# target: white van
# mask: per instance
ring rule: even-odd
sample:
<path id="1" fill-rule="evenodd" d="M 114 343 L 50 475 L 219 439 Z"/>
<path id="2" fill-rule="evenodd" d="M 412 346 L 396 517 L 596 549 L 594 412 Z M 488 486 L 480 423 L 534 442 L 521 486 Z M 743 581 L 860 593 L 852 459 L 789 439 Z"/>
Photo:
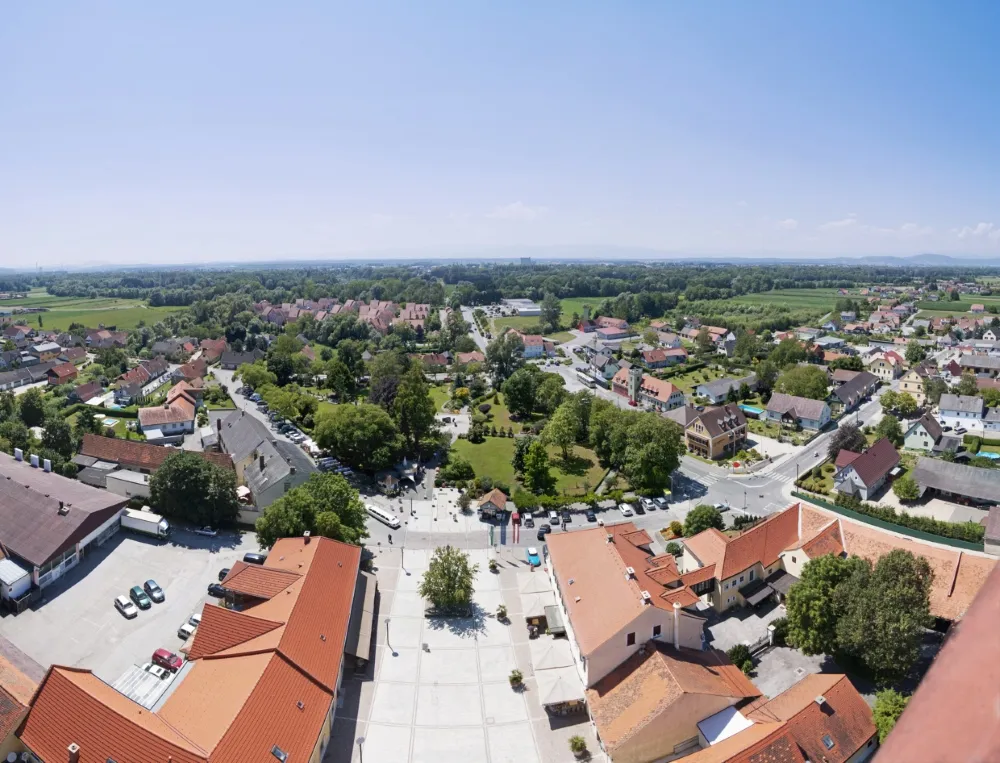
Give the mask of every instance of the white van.
<path id="1" fill-rule="evenodd" d="M 398 517 L 374 505 L 366 505 L 367 513 L 371 516 L 386 524 L 393 529 L 398 529 L 401 523 Z"/>

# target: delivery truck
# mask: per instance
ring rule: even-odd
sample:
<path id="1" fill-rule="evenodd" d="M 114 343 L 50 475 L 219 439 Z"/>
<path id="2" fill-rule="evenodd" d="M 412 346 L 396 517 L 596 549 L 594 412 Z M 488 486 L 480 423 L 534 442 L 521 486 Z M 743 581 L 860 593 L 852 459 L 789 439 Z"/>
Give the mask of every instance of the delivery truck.
<path id="1" fill-rule="evenodd" d="M 121 519 L 122 527 L 142 534 L 161 539 L 166 539 L 170 532 L 170 525 L 163 517 L 150 511 L 147 507 L 141 510 L 127 509 L 123 512 Z"/>

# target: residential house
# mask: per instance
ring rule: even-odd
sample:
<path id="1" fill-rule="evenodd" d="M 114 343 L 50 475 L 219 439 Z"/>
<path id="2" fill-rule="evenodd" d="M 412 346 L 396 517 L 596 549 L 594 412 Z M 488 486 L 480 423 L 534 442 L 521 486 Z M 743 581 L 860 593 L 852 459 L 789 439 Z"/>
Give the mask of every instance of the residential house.
<path id="1" fill-rule="evenodd" d="M 103 387 L 99 381 L 94 381 L 76 386 L 70 393 L 68 397 L 71 401 L 83 403 L 103 395 Z"/>
<path id="2" fill-rule="evenodd" d="M 656 640 L 642 643 L 642 648 L 594 685 L 586 694 L 588 708 L 602 747 L 613 763 L 645 763 L 656 760 L 671 760 L 699 748 L 699 722 L 729 708 L 746 707 L 750 701 L 761 697 L 761 691 L 720 651 L 670 647 Z"/>
<path id="3" fill-rule="evenodd" d="M 73 761 L 173 761 L 179 763 L 235 761 L 318 762 L 326 756 L 344 683 L 356 661 L 369 659 L 377 585 L 373 575 L 360 571 L 361 548 L 321 537 L 279 538 L 262 566 L 236 562 L 223 582 L 229 592 L 226 606 L 205 605 L 200 624 L 186 645 L 187 663 L 172 679 L 170 689 L 152 711 L 113 689 L 85 668 L 54 665 L 48 671 L 20 728 L 20 738 L 37 760 L 66 761 L 68 748 Z"/>
<path id="4" fill-rule="evenodd" d="M 485 362 L 485 357 L 483 353 L 479 351 L 471 351 L 473 352 L 456 353 L 456 360 L 458 364 L 465 365 L 472 363 L 481 363 Z"/>
<path id="5" fill-rule="evenodd" d="M 614 318 L 609 316 L 601 316 L 593 320 L 596 327 L 596 332 L 602 339 L 609 340 L 613 340 L 622 339 L 630 335 L 631 331 L 628 322 L 623 319 Z"/>
<path id="6" fill-rule="evenodd" d="M 143 384 L 139 382 L 135 381 L 123 384 L 119 383 L 118 387 L 114 390 L 114 399 L 116 404 L 126 406 L 140 402 L 143 396 Z"/>
<path id="7" fill-rule="evenodd" d="M 15 760 L 27 760 L 20 755 L 27 754 L 16 734 L 18 728 L 26 716 L 33 697 L 38 687 L 36 681 L 27 675 L 4 656 L 0 655 L 0 760 L 8 761 Z M 14 563 L 4 558 L 0 563 L 0 572 L 9 573 L 16 577 L 20 571 Z"/>
<path id="8" fill-rule="evenodd" d="M 981 431 L 983 427 L 983 421 L 985 413 L 984 401 L 981 397 L 949 394 L 942 394 L 939 403 L 939 419 L 943 425 L 955 428 L 964 428 L 975 431 Z"/>
<path id="9" fill-rule="evenodd" d="M 773 699 L 761 698 L 744 707 L 730 706 L 698 723 L 701 749 L 684 758 L 685 763 L 757 763 L 784 761 L 800 763 L 807 761 L 831 763 L 861 763 L 869 759 L 878 748 L 878 731 L 874 723 L 872 711 L 846 675 L 833 673 L 809 674 Z"/>
<path id="10" fill-rule="evenodd" d="M 148 442 L 162 444 L 183 442 L 184 435 L 194 432 L 196 413 L 196 403 L 193 397 L 184 392 L 158 406 L 140 408 L 138 412 L 138 421 L 140 429 L 145 435 Z"/>
<path id="11" fill-rule="evenodd" d="M 122 469 L 148 475 L 152 475 L 175 450 L 136 440 L 125 440 L 118 438 L 111 438 L 93 434 L 84 434 L 77 457 L 82 457 L 81 461 L 88 459 L 116 464 Z M 208 462 L 225 469 L 235 469 L 230 454 L 206 451 L 191 451 Z"/>
<path id="12" fill-rule="evenodd" d="M 146 372 L 150 381 L 160 378 L 169 371 L 169 364 L 163 356 L 157 356 L 157 357 L 140 361 L 140 365 Z"/>
<path id="13" fill-rule="evenodd" d="M 985 308 L 984 304 L 975 303 L 970 306 L 969 312 L 973 314 L 981 314 L 985 313 Z"/>
<path id="14" fill-rule="evenodd" d="M 991 328 L 985 330 L 982 336 L 983 340 L 994 342 L 997 340 L 997 333 Z"/>
<path id="15" fill-rule="evenodd" d="M 684 405 L 685 400 L 683 392 L 677 387 L 669 382 L 658 379 L 647 374 L 642 374 L 638 367 L 619 369 L 611 380 L 612 391 L 629 398 L 633 402 L 639 405 L 644 405 L 660 411 L 670 410 Z"/>
<path id="16" fill-rule="evenodd" d="M 870 327 L 868 322 L 851 322 L 843 325 L 841 331 L 844 333 L 855 335 L 862 335 L 868 333 Z"/>
<path id="17" fill-rule="evenodd" d="M 842 338 L 833 336 L 825 336 L 814 339 L 813 344 L 823 350 L 834 350 L 843 347 L 845 342 Z"/>
<path id="18" fill-rule="evenodd" d="M 715 408 L 710 408 L 700 412 L 685 428 L 685 439 L 688 450 L 702 457 L 712 459 L 731 458 L 746 445 L 747 431 L 747 423 L 743 411 L 735 404 L 728 404 Z"/>
<path id="19" fill-rule="evenodd" d="M 82 347 L 72 347 L 61 351 L 56 360 L 63 362 L 69 362 L 78 365 L 86 361 L 87 357 L 87 351 Z"/>
<path id="20" fill-rule="evenodd" d="M 265 352 L 259 349 L 255 349 L 245 352 L 236 352 L 231 350 L 227 350 L 222 353 L 220 360 L 220 367 L 227 370 L 234 370 L 241 365 L 247 364 L 251 364 L 265 357 Z"/>
<path id="21" fill-rule="evenodd" d="M 904 370 L 904 360 L 894 351 L 888 351 L 874 356 L 868 365 L 868 370 L 882 381 L 888 383 L 901 376 Z"/>
<path id="22" fill-rule="evenodd" d="M 885 484 L 891 472 L 899 463 L 899 455 L 896 449 L 888 439 L 882 438 L 862 453 L 845 450 L 839 452 L 836 461 L 837 470 L 833 476 L 834 487 L 838 492 L 865 500 L 871 499 Z"/>
<path id="23" fill-rule="evenodd" d="M 610 354 L 598 353 L 591 358 L 590 365 L 593 374 L 607 381 L 612 380 L 621 368 L 620 364 Z"/>
<path id="24" fill-rule="evenodd" d="M 427 353 L 425 354 L 412 354 L 409 356 L 412 360 L 420 362 L 425 370 L 430 373 L 437 373 L 445 370 L 451 362 L 450 353 Z"/>
<path id="25" fill-rule="evenodd" d="M 15 342 L 20 342 L 29 338 L 32 333 L 32 329 L 24 325 L 18 324 L 7 326 L 3 331 L 3 336 L 5 340 L 9 340 Z"/>
<path id="26" fill-rule="evenodd" d="M 923 407 L 926 400 L 925 391 L 925 382 L 936 374 L 936 368 L 932 365 L 925 363 L 921 363 L 908 370 L 900 379 L 899 391 L 909 393 L 916 401 L 918 406 Z"/>
<path id="27" fill-rule="evenodd" d="M 820 329 L 808 327 L 800 327 L 794 330 L 796 338 L 806 341 L 813 341 L 821 336 L 822 332 Z"/>
<path id="28" fill-rule="evenodd" d="M 201 340 L 199 347 L 201 351 L 201 359 L 205 360 L 208 364 L 212 364 L 220 359 L 222 355 L 228 348 L 225 338 L 209 339 Z"/>
<path id="29" fill-rule="evenodd" d="M 980 374 L 992 376 L 996 376 L 1000 368 L 1000 357 L 986 354 L 964 354 L 960 357 L 958 362 L 962 372 L 971 372 L 974 374 Z"/>
<path id="30" fill-rule="evenodd" d="M 839 369 L 828 370 L 828 374 L 831 384 L 834 388 L 841 386 L 851 380 L 861 372 L 853 370 L 838 368 Z"/>
<path id="31" fill-rule="evenodd" d="M 32 377 L 29 369 L 20 368 L 11 370 L 0 372 L 0 391 L 5 391 L 14 389 L 32 382 Z"/>
<path id="32" fill-rule="evenodd" d="M 507 495 L 495 487 L 494 489 L 482 496 L 477 503 L 477 509 L 481 518 L 492 518 L 503 515 L 508 512 L 512 512 L 516 510 L 513 503 L 509 499 Z"/>
<path id="33" fill-rule="evenodd" d="M 199 359 L 184 364 L 175 369 L 172 374 L 172 378 L 177 381 L 182 380 L 191 380 L 204 377 L 208 370 L 206 361 Z"/>
<path id="34" fill-rule="evenodd" d="M 31 346 L 29 352 L 40 361 L 43 362 L 56 359 L 62 353 L 62 349 L 57 343 L 49 341 L 36 344 Z"/>
<path id="35" fill-rule="evenodd" d="M 660 346 L 674 349 L 682 347 L 681 337 L 677 333 L 662 331 L 657 331 L 657 341 Z"/>
<path id="36" fill-rule="evenodd" d="M 262 510 L 293 488 L 305 482 L 316 469 L 311 460 L 297 447 L 283 440 L 275 439 L 267 426 L 254 417 L 242 411 L 235 411 L 217 423 L 218 442 L 221 451 L 230 455 L 236 468 L 238 480 L 250 489 L 252 502 L 258 510 Z"/>
<path id="37" fill-rule="evenodd" d="M 61 363 L 48 369 L 47 374 L 47 380 L 50 385 L 59 385 L 70 382 L 78 376 L 78 368 L 72 363 Z"/>
<path id="38" fill-rule="evenodd" d="M 839 315 L 840 319 L 843 323 L 849 323 L 855 321 L 857 317 L 856 313 L 853 311 L 841 311 Z"/>
<path id="39" fill-rule="evenodd" d="M 550 571 L 576 664 L 585 686 L 593 686 L 644 647 L 650 639 L 694 650 L 701 650 L 704 617 L 696 613 L 698 598 L 689 587 L 681 587 L 681 578 L 672 555 L 656 556 L 652 549 L 652 540 L 646 531 L 637 529 L 631 521 L 602 527 L 590 527 L 569 533 L 548 535 Z"/>
<path id="40" fill-rule="evenodd" d="M 767 420 L 787 425 L 794 425 L 809 430 L 820 430 L 830 421 L 831 413 L 829 405 L 825 402 L 781 393 L 774 393 L 768 402 L 765 414 Z"/>
<path id="41" fill-rule="evenodd" d="M 688 356 L 687 351 L 682 348 L 668 349 L 658 349 L 646 350 L 642 351 L 641 356 L 644 364 L 647 368 L 656 369 L 670 366 L 685 362 Z"/>
<path id="42" fill-rule="evenodd" d="M 541 358 L 544 354 L 544 338 L 539 335 L 534 335 L 524 334 L 520 332 L 516 332 L 521 339 L 523 350 L 523 357 L 527 359 L 534 358 Z"/>
<path id="43" fill-rule="evenodd" d="M 948 451 L 955 452 L 962 446 L 962 436 L 945 435 L 941 424 L 929 414 L 924 414 L 921 418 L 909 426 L 904 435 L 904 449 L 938 453 Z"/>
<path id="44" fill-rule="evenodd" d="M 982 506 L 988 506 L 1000 503 L 1000 470 L 978 468 L 935 458 L 920 457 L 911 474 L 918 485 L 922 496 L 928 490 L 952 500 L 959 499 L 964 503 Z"/>
<path id="45" fill-rule="evenodd" d="M 853 376 L 847 381 L 836 386 L 831 395 L 830 399 L 839 402 L 843 407 L 843 411 L 850 411 L 862 402 L 870 398 L 877 389 L 880 383 L 877 377 L 868 372 L 852 372 Z"/>
<path id="46" fill-rule="evenodd" d="M 756 375 L 752 373 L 745 377 L 739 378 L 722 378 L 698 385 L 695 390 L 696 395 L 707 398 L 712 404 L 718 404 L 726 401 L 731 390 L 738 392 L 742 385 L 746 384 L 751 391 L 755 390 L 757 386 L 757 380 Z"/>

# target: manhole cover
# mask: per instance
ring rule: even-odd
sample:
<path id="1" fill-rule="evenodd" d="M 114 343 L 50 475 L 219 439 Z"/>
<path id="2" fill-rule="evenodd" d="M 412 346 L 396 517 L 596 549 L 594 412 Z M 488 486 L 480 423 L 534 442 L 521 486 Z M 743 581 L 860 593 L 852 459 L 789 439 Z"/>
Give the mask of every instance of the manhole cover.
<path id="1" fill-rule="evenodd" d="M 800 668 L 802 667 L 796 669 L 795 673 L 800 676 L 804 674 L 805 672 L 804 668 Z"/>

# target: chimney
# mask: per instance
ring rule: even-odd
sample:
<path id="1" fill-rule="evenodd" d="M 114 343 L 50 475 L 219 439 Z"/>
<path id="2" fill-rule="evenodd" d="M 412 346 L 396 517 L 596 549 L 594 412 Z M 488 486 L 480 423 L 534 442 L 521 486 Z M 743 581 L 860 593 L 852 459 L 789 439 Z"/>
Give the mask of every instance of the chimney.
<path id="1" fill-rule="evenodd" d="M 222 418 L 218 418 L 220 419 L 217 419 L 217 431 L 221 433 L 222 423 Z"/>
<path id="2" fill-rule="evenodd" d="M 673 602 L 673 638 L 674 648 L 679 651 L 680 647 L 679 640 L 680 614 L 681 604 L 678 602 Z"/>
<path id="3" fill-rule="evenodd" d="M 826 698 L 822 695 L 818 695 L 814 700 L 817 705 L 821 707 L 826 703 Z"/>
<path id="4" fill-rule="evenodd" d="M 51 472 L 52 468 L 51 460 L 49 459 L 44 459 L 43 462 L 43 467 L 45 472 Z"/>
<path id="5" fill-rule="evenodd" d="M 311 532 L 307 530 L 303 533 L 304 542 L 307 546 L 310 542 L 311 536 Z"/>
<path id="6" fill-rule="evenodd" d="M 290 466 L 290 474 L 294 475 L 296 473 L 296 469 L 293 465 L 291 468 Z"/>
<path id="7" fill-rule="evenodd" d="M 262 453 L 259 457 L 259 468 L 262 472 L 263 471 L 265 467 L 265 458 L 263 454 Z"/>
<path id="8" fill-rule="evenodd" d="M 80 746 L 76 743 L 70 743 L 67 748 L 68 758 L 68 763 L 79 763 L 80 757 Z"/>

